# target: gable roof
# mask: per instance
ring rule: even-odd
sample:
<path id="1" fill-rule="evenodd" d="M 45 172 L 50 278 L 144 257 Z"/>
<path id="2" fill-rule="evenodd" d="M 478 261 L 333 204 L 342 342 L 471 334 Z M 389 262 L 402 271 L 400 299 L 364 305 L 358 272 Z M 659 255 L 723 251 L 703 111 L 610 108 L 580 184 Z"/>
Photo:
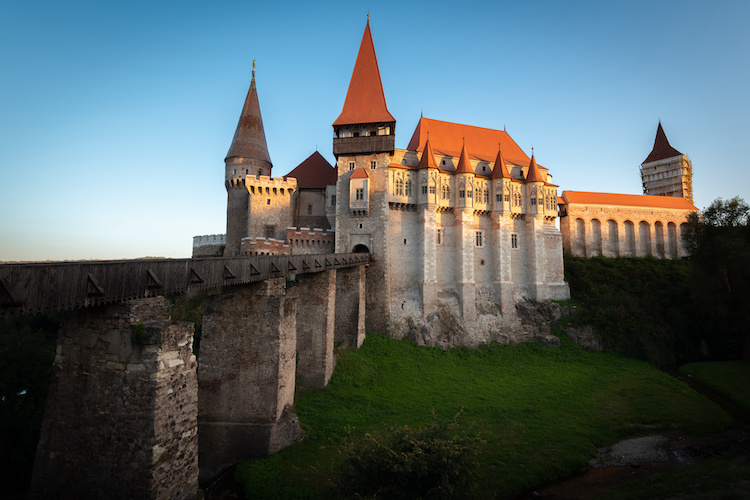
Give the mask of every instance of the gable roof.
<path id="1" fill-rule="evenodd" d="M 565 203 L 627 206 L 659 208 L 679 209 L 697 211 L 697 208 L 685 198 L 679 197 L 644 195 L 619 194 L 592 192 L 568 191 L 562 191 L 562 197 Z"/>
<path id="2" fill-rule="evenodd" d="M 236 157 L 257 159 L 271 163 L 266 140 L 258 98 L 255 80 L 255 60 L 254 62 L 251 83 L 243 107 L 231 145 L 225 159 Z"/>
<path id="3" fill-rule="evenodd" d="M 423 151 L 428 132 L 432 147 L 436 154 L 454 157 L 459 157 L 464 143 L 471 154 L 471 158 L 491 162 L 495 159 L 499 143 L 502 149 L 505 160 L 516 165 L 525 166 L 529 164 L 529 158 L 505 131 L 496 130 L 442 121 L 421 117 L 406 149 L 413 151 Z"/>
<path id="4" fill-rule="evenodd" d="M 352 174 L 350 178 L 351 179 L 365 178 L 369 178 L 369 176 L 366 170 L 362 168 L 357 168 Z"/>
<path id="5" fill-rule="evenodd" d="M 318 151 L 316 151 L 290 172 L 286 177 L 292 177 L 297 179 L 297 186 L 301 189 L 323 189 L 328 185 L 335 184 L 337 179 L 337 172 Z"/>
<path id="6" fill-rule="evenodd" d="M 660 122 L 659 121 L 653 148 L 651 152 L 642 164 L 682 155 L 682 154 L 670 145 Z"/>
<path id="7" fill-rule="evenodd" d="M 387 108 L 378 65 L 368 19 L 355 64 L 342 112 L 332 126 L 372 123 L 395 122 L 395 118 L 391 115 Z"/>

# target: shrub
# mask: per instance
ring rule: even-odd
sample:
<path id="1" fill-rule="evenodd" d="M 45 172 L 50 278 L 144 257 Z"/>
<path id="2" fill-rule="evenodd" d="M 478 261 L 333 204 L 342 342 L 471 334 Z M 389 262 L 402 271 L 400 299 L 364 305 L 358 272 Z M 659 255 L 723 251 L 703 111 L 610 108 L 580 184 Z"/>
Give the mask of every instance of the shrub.
<path id="1" fill-rule="evenodd" d="M 351 497 L 402 499 L 423 498 L 427 499 L 464 498 L 471 497 L 478 470 L 477 454 L 483 441 L 477 436 L 458 431 L 457 416 L 451 421 L 442 421 L 436 418 L 434 412 L 431 421 L 423 427 L 398 426 L 387 428 L 385 432 L 368 434 L 359 439 L 349 438 L 343 447 L 344 467 L 340 484 L 342 494 Z"/>

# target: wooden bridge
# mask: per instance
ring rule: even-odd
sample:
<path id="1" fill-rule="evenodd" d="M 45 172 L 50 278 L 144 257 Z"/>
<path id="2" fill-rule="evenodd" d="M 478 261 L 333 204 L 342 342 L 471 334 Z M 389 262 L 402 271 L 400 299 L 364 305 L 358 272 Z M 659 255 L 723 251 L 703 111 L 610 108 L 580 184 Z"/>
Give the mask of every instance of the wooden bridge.
<path id="1" fill-rule="evenodd" d="M 153 259 L 38 263 L 0 264 L 0 317 L 73 309 L 182 292 L 189 290 L 247 284 L 285 276 L 306 274 L 365 265 L 371 262 L 371 254 L 363 253 L 346 254 L 324 254 L 182 259 Z"/>

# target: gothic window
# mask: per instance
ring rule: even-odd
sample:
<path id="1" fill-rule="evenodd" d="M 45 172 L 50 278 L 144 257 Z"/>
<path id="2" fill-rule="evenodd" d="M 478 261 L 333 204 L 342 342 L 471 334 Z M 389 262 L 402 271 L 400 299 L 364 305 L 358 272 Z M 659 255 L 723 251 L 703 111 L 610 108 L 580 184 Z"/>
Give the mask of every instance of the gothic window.
<path id="1" fill-rule="evenodd" d="M 459 190 L 459 198 L 465 198 L 465 190 Z"/>
<path id="2" fill-rule="evenodd" d="M 364 189 L 362 188 L 357 188 L 355 194 L 356 200 L 364 200 Z"/>
<path id="3" fill-rule="evenodd" d="M 489 190 L 485 188 L 484 191 L 484 203 L 489 203 Z"/>
<path id="4" fill-rule="evenodd" d="M 496 202 L 501 202 L 501 195 L 500 193 L 496 193 Z"/>
<path id="5" fill-rule="evenodd" d="M 474 197 L 477 201 L 478 202 L 482 199 L 481 192 L 481 190 L 478 186 L 475 190 L 475 195 Z"/>
<path id="6" fill-rule="evenodd" d="M 271 225 L 268 225 L 266 226 L 265 227 L 265 238 L 266 240 L 274 238 L 275 226 Z"/>
<path id="7" fill-rule="evenodd" d="M 395 183 L 395 195 L 402 196 L 403 196 L 404 192 L 404 184 L 402 179 L 397 179 Z"/>
<path id="8" fill-rule="evenodd" d="M 422 194 L 425 194 L 426 195 L 428 191 L 428 187 L 426 186 L 422 186 Z"/>
<path id="9" fill-rule="evenodd" d="M 450 198 L 450 189 L 448 185 L 447 184 L 443 184 L 442 187 L 442 199 L 447 200 Z"/>
<path id="10" fill-rule="evenodd" d="M 518 235 L 517 233 L 512 233 L 511 236 L 511 248 L 513 249 L 517 249 L 519 248 Z"/>
<path id="11" fill-rule="evenodd" d="M 475 246 L 478 247 L 483 247 L 484 245 L 484 231 L 476 231 L 475 234 Z"/>
<path id="12" fill-rule="evenodd" d="M 521 206 L 522 197 L 521 196 L 520 192 L 516 191 L 513 195 L 513 205 L 516 206 Z"/>
<path id="13" fill-rule="evenodd" d="M 431 185 L 430 184 L 429 189 L 430 194 L 436 194 L 436 189 L 435 185 Z"/>
<path id="14" fill-rule="evenodd" d="M 469 187 L 470 188 L 466 190 L 466 197 L 471 198 L 472 198 L 472 189 Z"/>
<path id="15" fill-rule="evenodd" d="M 405 196 L 411 196 L 411 187 L 412 185 L 411 180 L 407 179 L 405 183 Z"/>

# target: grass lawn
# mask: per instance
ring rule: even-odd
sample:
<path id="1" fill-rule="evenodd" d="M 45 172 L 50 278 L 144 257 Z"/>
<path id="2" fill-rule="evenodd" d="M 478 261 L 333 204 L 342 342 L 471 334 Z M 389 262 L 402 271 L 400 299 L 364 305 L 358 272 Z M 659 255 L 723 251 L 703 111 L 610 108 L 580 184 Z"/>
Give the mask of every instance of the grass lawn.
<path id="1" fill-rule="evenodd" d="M 719 362 L 699 362 L 686 364 L 680 367 L 680 372 L 691 377 L 696 381 L 731 399 L 750 411 L 750 363 L 739 361 L 721 361 Z"/>
<path id="2" fill-rule="evenodd" d="M 308 438 L 265 460 L 251 460 L 238 466 L 235 477 L 244 485 L 249 498 L 335 498 L 337 475 L 341 462 L 339 447 L 350 436 L 359 436 L 394 425 L 421 426 L 429 421 L 433 410 L 439 418 L 450 419 L 460 412 L 458 421 L 462 429 L 478 434 L 486 443 L 479 452 L 481 498 L 507 498 L 582 470 L 598 448 L 632 436 L 669 432 L 708 434 L 731 426 L 734 422 L 723 410 L 682 384 L 645 363 L 611 354 L 584 351 L 564 337 L 562 348 L 555 349 L 532 343 L 511 346 L 494 344 L 476 349 L 458 348 L 444 351 L 370 333 L 359 351 L 341 351 L 331 383 L 324 390 L 300 389 L 294 406 Z"/>

